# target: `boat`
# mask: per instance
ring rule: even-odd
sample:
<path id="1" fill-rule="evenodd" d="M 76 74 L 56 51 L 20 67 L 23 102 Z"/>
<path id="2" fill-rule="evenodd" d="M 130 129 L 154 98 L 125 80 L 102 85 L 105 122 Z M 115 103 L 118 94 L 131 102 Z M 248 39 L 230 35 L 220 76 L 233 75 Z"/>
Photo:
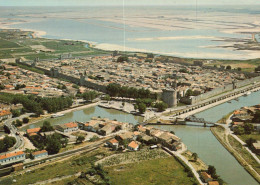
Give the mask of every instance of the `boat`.
<path id="1" fill-rule="evenodd" d="M 248 91 L 248 92 L 243 95 L 243 96 L 247 96 L 251 94 L 251 91 Z"/>
<path id="2" fill-rule="evenodd" d="M 226 102 L 229 103 L 231 103 L 231 101 Z"/>
<path id="3" fill-rule="evenodd" d="M 52 113 L 51 118 L 55 118 L 64 116 L 64 114 L 53 114 Z"/>
<path id="4" fill-rule="evenodd" d="M 236 97 L 235 101 L 239 101 L 238 97 L 237 99 Z"/>

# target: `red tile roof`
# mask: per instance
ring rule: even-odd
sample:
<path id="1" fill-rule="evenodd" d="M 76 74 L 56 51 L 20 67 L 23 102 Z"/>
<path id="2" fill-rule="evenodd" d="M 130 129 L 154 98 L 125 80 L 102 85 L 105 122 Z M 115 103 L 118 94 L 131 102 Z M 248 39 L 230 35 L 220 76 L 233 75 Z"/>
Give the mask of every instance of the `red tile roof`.
<path id="1" fill-rule="evenodd" d="M 0 116 L 10 115 L 12 113 L 8 110 L 4 110 L 0 111 Z"/>
<path id="2" fill-rule="evenodd" d="M 45 150 L 40 150 L 42 151 L 37 151 L 32 153 L 32 155 L 38 155 L 43 153 L 47 153 L 47 151 Z"/>
<path id="3" fill-rule="evenodd" d="M 130 142 L 130 144 L 128 146 L 134 149 L 136 149 L 139 145 L 134 141 Z"/>
<path id="4" fill-rule="evenodd" d="M 112 144 L 118 143 L 119 142 L 115 139 L 112 139 L 108 141 Z"/>
<path id="5" fill-rule="evenodd" d="M 78 126 L 76 123 L 72 122 L 68 123 L 63 124 L 69 128 L 73 128 Z"/>
<path id="6" fill-rule="evenodd" d="M 17 152 L 4 154 L 5 155 L 0 155 L 0 160 L 3 159 L 9 158 L 20 155 L 24 154 L 24 152 L 20 151 Z"/>
<path id="7" fill-rule="evenodd" d="M 33 128 L 31 129 L 27 129 L 26 133 L 27 132 L 28 134 L 32 133 L 36 133 L 39 132 L 41 128 Z"/>
<path id="8" fill-rule="evenodd" d="M 219 185 L 219 182 L 217 181 L 212 181 L 208 182 L 208 185 Z"/>

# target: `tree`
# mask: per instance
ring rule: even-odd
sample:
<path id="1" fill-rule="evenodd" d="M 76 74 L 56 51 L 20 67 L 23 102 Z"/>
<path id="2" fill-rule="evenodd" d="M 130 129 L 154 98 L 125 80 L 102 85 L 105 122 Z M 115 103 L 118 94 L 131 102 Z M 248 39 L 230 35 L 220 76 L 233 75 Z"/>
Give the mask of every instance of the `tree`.
<path id="1" fill-rule="evenodd" d="M 134 104 L 134 110 L 136 111 L 138 109 L 138 105 L 136 104 Z"/>
<path id="2" fill-rule="evenodd" d="M 105 95 L 104 100 L 109 101 L 111 100 L 111 97 L 109 95 Z"/>
<path id="3" fill-rule="evenodd" d="M 179 72 L 184 73 L 189 73 L 187 69 L 185 68 L 181 69 L 180 68 Z"/>
<path id="4" fill-rule="evenodd" d="M 20 111 L 18 110 L 11 110 L 11 112 L 13 116 L 12 115 L 13 118 L 16 117 L 20 116 Z"/>
<path id="5" fill-rule="evenodd" d="M 250 138 L 246 140 L 246 142 L 249 148 L 250 148 L 254 145 L 251 145 L 256 142 L 256 139 Z"/>
<path id="6" fill-rule="evenodd" d="M 28 117 L 24 117 L 26 118 L 23 118 L 23 123 L 28 123 L 29 122 L 29 118 Z"/>
<path id="7" fill-rule="evenodd" d="M 208 175 L 209 173 L 212 177 L 216 175 L 216 170 L 214 166 L 210 165 L 208 167 L 207 173 L 208 171 Z"/>
<path id="8" fill-rule="evenodd" d="M 188 89 L 185 95 L 185 97 L 188 97 L 193 95 L 193 91 L 190 89 Z"/>
<path id="9" fill-rule="evenodd" d="M 18 127 L 22 126 L 22 121 L 21 121 L 18 119 L 17 118 L 15 126 Z"/>
<path id="10" fill-rule="evenodd" d="M 3 140 L 0 140 L 0 152 L 5 152 L 6 150 L 6 148 Z"/>
<path id="11" fill-rule="evenodd" d="M 252 134 L 250 133 L 254 130 L 254 126 L 250 123 L 245 123 L 243 127 L 244 127 L 245 134 Z"/>
<path id="12" fill-rule="evenodd" d="M 124 62 L 124 61 L 128 62 L 129 61 L 128 57 L 124 55 L 125 56 L 120 56 L 117 60 L 117 62 Z"/>
<path id="13" fill-rule="evenodd" d="M 260 112 L 258 109 L 254 115 L 254 119 L 253 117 L 252 122 L 256 123 L 260 123 Z"/>
<path id="14" fill-rule="evenodd" d="M 238 67 L 237 70 L 240 71 L 242 70 L 241 67 Z"/>
<path id="15" fill-rule="evenodd" d="M 13 137 L 5 136 L 3 140 L 5 148 L 7 149 L 13 146 L 14 146 L 15 142 L 16 144 L 16 139 Z"/>
<path id="16" fill-rule="evenodd" d="M 138 107 L 139 113 L 142 114 L 146 111 L 146 105 L 144 103 L 140 103 Z"/>
<path id="17" fill-rule="evenodd" d="M 85 139 L 85 137 L 81 135 L 79 135 L 76 140 L 76 143 L 82 143 Z"/>
<path id="18" fill-rule="evenodd" d="M 154 105 L 155 109 L 156 107 L 158 111 L 161 112 L 165 111 L 168 107 L 168 105 L 164 102 L 158 102 Z"/>
<path id="19" fill-rule="evenodd" d="M 240 126 L 235 127 L 234 129 L 234 133 L 237 135 L 242 135 L 246 132 L 245 131 L 243 127 L 239 125 Z"/>
<path id="20" fill-rule="evenodd" d="M 46 151 L 47 150 L 49 154 L 54 154 L 58 153 L 62 146 L 60 140 L 61 140 L 61 136 L 60 135 L 55 133 L 55 134 L 52 135 L 47 137 L 46 147 Z"/>
<path id="21" fill-rule="evenodd" d="M 198 157 L 198 154 L 197 153 L 193 153 L 192 156 L 192 158 L 195 160 L 193 161 L 197 161 Z"/>
<path id="22" fill-rule="evenodd" d="M 227 70 L 231 70 L 231 66 L 229 65 L 227 66 L 226 67 Z"/>
<path id="23" fill-rule="evenodd" d="M 44 132 L 53 131 L 54 129 L 51 125 L 49 121 L 45 121 L 44 120 L 43 125 L 40 130 L 40 132 Z"/>

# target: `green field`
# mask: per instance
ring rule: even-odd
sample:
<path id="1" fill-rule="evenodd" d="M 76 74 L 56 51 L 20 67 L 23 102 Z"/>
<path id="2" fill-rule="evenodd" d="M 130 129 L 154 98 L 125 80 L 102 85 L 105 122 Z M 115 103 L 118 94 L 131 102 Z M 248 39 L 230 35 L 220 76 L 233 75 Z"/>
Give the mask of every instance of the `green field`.
<path id="1" fill-rule="evenodd" d="M 11 183 L 14 178 L 17 182 L 14 184 L 20 185 L 31 184 L 35 183 L 39 181 L 44 181 L 46 180 L 69 175 L 73 175 L 74 174 L 82 171 L 86 171 L 90 166 L 91 168 L 91 163 L 97 161 L 99 156 L 103 156 L 103 157 L 110 154 L 110 152 L 102 150 L 97 150 L 86 154 L 82 154 L 79 156 L 70 158 L 69 160 L 66 160 L 52 164 L 35 169 L 28 169 L 24 171 L 28 171 L 28 172 L 21 175 L 18 174 L 9 176 L 10 177 L 2 178 L 1 177 L 0 184 L 11 184 Z"/>
<path id="2" fill-rule="evenodd" d="M 85 56 L 92 55 L 107 54 L 111 52 L 99 50 L 94 48 L 86 47 L 87 43 L 79 41 L 70 41 L 66 40 L 48 39 L 42 38 L 24 37 L 24 35 L 31 35 L 33 32 L 16 31 L 18 32 L 6 31 L 0 31 L 0 59 L 15 58 L 23 57 L 28 60 L 32 60 L 38 57 L 41 59 L 53 59 L 57 58 L 62 54 L 70 53 L 74 56 Z"/>
<path id="3" fill-rule="evenodd" d="M 191 185 L 196 184 L 196 180 L 192 177 L 188 177 L 186 172 L 184 171 L 184 167 L 177 161 L 172 157 L 167 158 L 153 159 L 153 160 L 138 162 L 140 163 L 134 163 L 121 165 L 117 165 L 112 167 L 106 167 L 105 170 L 107 171 L 112 183 L 116 185 L 121 184 L 128 185 L 136 184 L 143 185 L 149 184 L 168 185 Z"/>
<path id="4" fill-rule="evenodd" d="M 252 134 L 244 135 L 238 135 L 239 138 L 245 142 L 247 141 L 245 140 L 249 140 L 247 139 L 252 138 L 256 140 L 260 140 L 260 134 L 256 133 Z"/>

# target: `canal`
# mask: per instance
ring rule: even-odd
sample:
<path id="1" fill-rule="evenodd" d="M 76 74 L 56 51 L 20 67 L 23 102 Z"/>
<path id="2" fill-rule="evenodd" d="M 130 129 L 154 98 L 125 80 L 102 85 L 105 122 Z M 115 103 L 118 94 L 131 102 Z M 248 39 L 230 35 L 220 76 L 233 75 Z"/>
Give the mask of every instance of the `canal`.
<path id="1" fill-rule="evenodd" d="M 236 160 L 218 141 L 208 128 L 193 126 L 180 126 L 156 126 L 159 128 L 170 131 L 173 130 L 177 136 L 179 136 L 182 140 L 192 152 L 196 152 L 201 159 L 209 165 L 212 165 L 216 167 L 217 173 L 226 182 L 231 185 L 259 185 L 251 176 Z M 196 113 L 196 117 L 203 118 L 208 121 L 215 122 L 222 118 L 222 117 L 230 112 L 240 108 L 244 106 L 251 106 L 260 103 L 260 91 L 257 92 L 254 92 L 250 95 L 246 97 L 240 97 L 238 101 L 232 100 L 231 103 L 225 103 L 204 111 L 197 114 Z"/>
<path id="2" fill-rule="evenodd" d="M 143 117 L 137 116 L 120 111 L 112 109 L 107 109 L 96 106 L 93 107 L 88 108 L 81 110 L 79 110 L 68 113 L 61 117 L 55 118 L 50 118 L 46 119 L 43 121 L 40 121 L 34 124 L 32 124 L 22 128 L 22 132 L 23 131 L 29 128 L 34 128 L 42 126 L 42 125 L 44 121 L 48 121 L 53 125 L 56 125 L 71 122 L 77 121 L 84 122 L 90 121 L 92 117 L 97 117 L 99 116 L 103 118 L 108 118 L 112 120 L 116 119 L 118 121 L 131 123 L 136 124 L 141 121 L 142 123 Z"/>
<path id="3" fill-rule="evenodd" d="M 218 141 L 212 133 L 208 127 L 188 126 L 179 125 L 177 126 L 157 126 L 155 127 L 170 131 L 173 130 L 182 140 L 192 152 L 196 152 L 201 159 L 209 165 L 212 165 L 216 167 L 217 173 L 226 182 L 231 185 L 259 185 L 251 176 L 236 160 Z M 142 121 L 143 118 L 112 109 L 105 109 L 97 106 L 85 109 L 76 111 L 66 114 L 65 116 L 57 118 L 51 118 L 47 119 L 53 125 L 65 123 L 73 121 L 80 121 L 85 122 L 89 120 L 93 117 L 105 117 L 111 119 L 111 120 L 116 119 L 119 121 L 132 123 L 135 124 Z M 217 121 L 230 112 L 240 108 L 244 106 L 249 106 L 259 104 L 260 91 L 254 92 L 250 95 L 246 97 L 240 97 L 238 101 L 232 99 L 231 103 L 225 103 L 196 114 L 196 117 L 203 118 L 208 121 L 213 122 Z M 44 121 L 40 121 L 40 122 L 27 126 L 22 129 L 23 130 L 30 128 L 40 127 Z"/>

